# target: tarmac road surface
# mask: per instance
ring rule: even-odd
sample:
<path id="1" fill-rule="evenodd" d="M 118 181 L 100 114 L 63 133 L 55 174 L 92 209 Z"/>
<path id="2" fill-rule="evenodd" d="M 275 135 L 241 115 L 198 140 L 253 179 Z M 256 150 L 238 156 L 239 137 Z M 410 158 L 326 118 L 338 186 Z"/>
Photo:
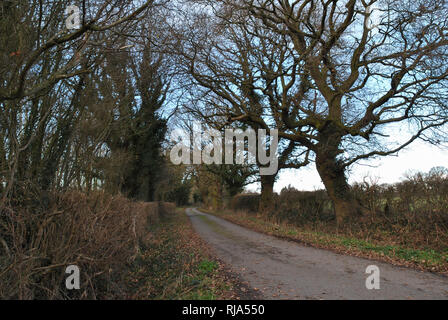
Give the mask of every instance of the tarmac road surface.
<path id="1" fill-rule="evenodd" d="M 440 275 L 417 271 L 371 260 L 338 254 L 330 251 L 304 246 L 297 243 L 278 239 L 270 236 L 255 232 L 211 215 L 205 214 L 195 209 L 187 209 L 187 213 L 196 231 L 214 250 L 218 257 L 225 262 L 252 287 L 258 289 L 265 299 L 408 299 L 443 299 L 448 300 L 448 277 Z M 380 290 L 367 290 L 366 285 L 366 279 L 370 276 L 366 272 L 366 268 L 371 265 L 379 266 L 380 273 Z"/>

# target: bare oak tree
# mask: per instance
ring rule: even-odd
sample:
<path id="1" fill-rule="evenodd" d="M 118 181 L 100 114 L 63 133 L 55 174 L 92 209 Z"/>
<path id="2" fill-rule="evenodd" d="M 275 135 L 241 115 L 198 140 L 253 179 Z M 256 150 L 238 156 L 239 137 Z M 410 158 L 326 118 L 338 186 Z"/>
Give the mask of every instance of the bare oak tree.
<path id="1" fill-rule="evenodd" d="M 274 72 L 268 73 L 261 70 L 252 74 L 236 68 L 238 64 L 249 66 L 256 55 L 249 57 L 246 53 L 250 50 L 245 43 L 237 54 L 238 41 L 235 46 L 226 46 L 227 40 L 216 40 L 212 49 L 207 49 L 207 41 L 194 48 L 191 58 L 202 63 L 191 64 L 191 73 L 197 78 L 202 77 L 202 85 L 212 91 L 238 112 L 231 114 L 230 120 L 258 124 L 261 128 L 272 129 L 274 118 L 280 137 L 296 142 L 312 151 L 315 156 L 316 167 L 334 205 L 338 223 L 342 223 L 345 218 L 362 214 L 365 210 L 350 191 L 346 176 L 347 168 L 360 160 L 395 154 L 419 138 L 436 143 L 446 127 L 448 110 L 447 106 L 448 55 L 447 22 L 448 10 L 446 1 L 415 1 L 349 0 L 345 1 L 283 0 L 243 0 L 239 1 L 221 1 L 206 8 L 214 8 L 215 20 L 223 19 L 257 37 L 251 42 L 263 53 L 267 39 L 282 47 L 287 59 L 272 54 L 272 58 L 263 57 L 263 63 L 277 66 Z M 221 38 L 235 38 L 235 32 L 233 27 L 220 31 Z M 228 16 L 245 17 L 244 22 L 229 21 Z M 245 107 L 248 100 L 258 107 L 258 111 Z M 203 26 L 202 34 L 219 32 Z M 380 13 L 372 21 L 374 5 Z M 217 54 L 227 55 L 227 59 L 215 60 Z M 227 66 L 228 74 L 215 72 Z M 236 95 L 234 89 L 238 86 L 241 94 Z M 244 33 L 240 31 L 237 35 L 241 37 Z M 400 133 L 401 126 L 407 128 Z M 263 29 L 269 30 L 261 35 Z"/>
<path id="2" fill-rule="evenodd" d="M 214 14 L 195 8 L 191 11 L 184 11 L 183 22 L 173 27 L 173 37 L 179 41 L 174 44 L 173 51 L 178 55 L 179 72 L 182 76 L 182 81 L 187 84 L 184 89 L 188 98 L 184 104 L 184 110 L 196 119 L 200 119 L 208 125 L 220 130 L 230 126 L 244 130 L 272 129 L 281 128 L 287 130 L 280 117 L 266 106 L 270 104 L 279 104 L 282 98 L 278 85 L 296 71 L 297 66 L 284 36 L 275 34 L 253 19 L 227 11 L 231 7 L 224 7 Z M 264 212 L 272 211 L 274 206 L 273 187 L 281 169 L 297 169 L 307 165 L 310 161 L 308 149 L 296 142 L 281 135 L 279 143 L 279 155 L 278 169 L 273 175 L 260 175 L 259 180 L 261 184 L 261 197 L 259 211 Z M 259 168 L 263 167 L 257 156 L 256 163 Z M 246 23 L 246 19 L 252 20 Z M 250 119 L 245 115 L 251 115 Z"/>

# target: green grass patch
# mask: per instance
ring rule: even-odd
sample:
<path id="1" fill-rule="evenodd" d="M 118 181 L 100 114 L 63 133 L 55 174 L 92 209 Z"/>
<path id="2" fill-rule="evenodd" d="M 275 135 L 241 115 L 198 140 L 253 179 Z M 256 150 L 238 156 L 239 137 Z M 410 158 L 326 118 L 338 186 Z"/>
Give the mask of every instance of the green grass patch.
<path id="1" fill-rule="evenodd" d="M 209 261 L 211 260 L 204 259 L 204 260 L 200 262 L 198 266 L 198 270 L 199 274 L 206 276 L 212 273 L 218 268 L 218 264 L 214 261 Z"/>

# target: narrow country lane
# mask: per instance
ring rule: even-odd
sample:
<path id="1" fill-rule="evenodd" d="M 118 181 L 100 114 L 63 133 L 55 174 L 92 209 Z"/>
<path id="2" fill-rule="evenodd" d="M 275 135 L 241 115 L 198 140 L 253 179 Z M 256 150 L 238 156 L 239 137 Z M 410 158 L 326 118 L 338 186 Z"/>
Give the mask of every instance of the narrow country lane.
<path id="1" fill-rule="evenodd" d="M 213 247 L 219 258 L 226 262 L 245 280 L 253 287 L 259 289 L 265 299 L 448 299 L 448 277 L 416 271 L 370 260 L 337 254 L 330 251 L 302 246 L 296 243 L 282 240 L 252 231 L 214 216 L 202 213 L 195 209 L 187 209 L 187 213 L 190 218 L 195 229 L 201 237 Z M 375 265 L 379 267 L 381 273 L 380 290 L 368 290 L 365 284 L 368 276 L 365 272 L 368 265 Z"/>

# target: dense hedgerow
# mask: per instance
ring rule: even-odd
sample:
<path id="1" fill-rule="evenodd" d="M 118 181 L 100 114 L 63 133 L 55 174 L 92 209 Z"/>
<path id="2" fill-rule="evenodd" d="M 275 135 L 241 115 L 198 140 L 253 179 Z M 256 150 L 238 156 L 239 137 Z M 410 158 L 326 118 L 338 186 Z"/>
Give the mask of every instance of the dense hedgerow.
<path id="1" fill-rule="evenodd" d="M 132 261 L 140 254 L 140 245 L 148 240 L 147 226 L 156 223 L 167 215 L 174 212 L 175 206 L 169 203 L 140 203 L 129 200 L 122 196 L 112 196 L 102 192 L 94 192 L 87 195 L 80 192 L 67 192 L 50 195 L 45 206 L 27 205 L 13 205 L 2 209 L 0 221 L 0 299 L 111 299 L 125 297 L 128 286 L 125 278 Z M 76 265 L 80 268 L 82 286 L 81 290 L 68 291 L 65 285 L 66 275 L 65 270 L 68 265 Z"/>

